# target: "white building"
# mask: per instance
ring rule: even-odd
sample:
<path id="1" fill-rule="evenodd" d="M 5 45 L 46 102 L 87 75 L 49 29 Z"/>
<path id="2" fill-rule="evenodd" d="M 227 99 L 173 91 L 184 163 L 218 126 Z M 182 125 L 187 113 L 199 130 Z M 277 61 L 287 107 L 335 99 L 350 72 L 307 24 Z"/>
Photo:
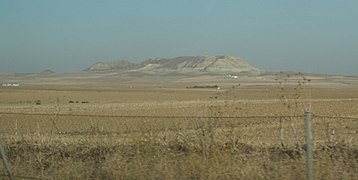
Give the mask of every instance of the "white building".
<path id="1" fill-rule="evenodd" d="M 230 78 L 237 79 L 239 77 L 236 75 L 229 75 L 231 74 L 225 76 L 228 78 Z"/>
<path id="2" fill-rule="evenodd" d="M 21 85 L 18 83 L 2 83 L 2 86 L 5 87 L 18 87 Z"/>

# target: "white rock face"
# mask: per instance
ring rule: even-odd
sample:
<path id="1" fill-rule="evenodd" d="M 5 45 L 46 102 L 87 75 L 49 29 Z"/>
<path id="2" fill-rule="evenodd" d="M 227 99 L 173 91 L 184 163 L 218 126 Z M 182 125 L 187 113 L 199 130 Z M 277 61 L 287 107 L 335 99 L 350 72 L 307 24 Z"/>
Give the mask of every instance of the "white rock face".
<path id="1" fill-rule="evenodd" d="M 245 72 L 256 74 L 260 73 L 260 70 L 252 66 L 244 60 L 238 57 L 230 56 L 182 56 L 177 58 L 167 59 L 161 59 L 149 60 L 142 62 L 145 64 L 158 64 L 153 70 L 162 71 L 167 71 L 169 70 L 181 72 L 209 72 L 216 73 Z"/>

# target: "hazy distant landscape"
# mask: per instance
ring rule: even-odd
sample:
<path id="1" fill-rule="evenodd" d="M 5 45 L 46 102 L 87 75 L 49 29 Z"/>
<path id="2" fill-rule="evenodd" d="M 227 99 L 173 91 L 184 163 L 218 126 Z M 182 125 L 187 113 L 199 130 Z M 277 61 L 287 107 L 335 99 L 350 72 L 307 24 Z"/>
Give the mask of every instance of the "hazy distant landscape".
<path id="1" fill-rule="evenodd" d="M 134 85 L 140 84 L 146 86 L 146 84 L 155 85 L 162 85 L 166 86 L 166 84 L 183 86 L 190 85 L 209 85 L 213 84 L 220 85 L 229 86 L 233 83 L 243 84 L 270 85 L 274 84 L 278 75 L 282 74 L 289 75 L 294 75 L 301 74 L 301 72 L 284 71 L 274 72 L 265 71 L 264 69 L 259 69 L 253 66 L 248 62 L 238 57 L 232 56 L 182 56 L 170 59 L 160 58 L 146 60 L 140 63 L 134 63 L 126 60 L 98 62 L 92 65 L 88 65 L 88 68 L 74 72 L 66 73 L 57 73 L 48 69 L 38 73 L 0 73 L 2 83 L 19 83 L 23 85 L 36 83 L 47 84 L 76 83 L 80 84 L 87 83 L 108 83 Z M 342 85 L 356 85 L 358 77 L 328 74 L 316 74 L 307 72 L 303 75 L 312 80 L 312 84 L 317 84 L 329 86 Z"/>
<path id="2" fill-rule="evenodd" d="M 29 1 L 0 0 L 0 160 L 0 179 L 194 179 L 198 180 L 235 179 L 358 179 L 358 10 L 358 1 L 252 1 L 186 0 L 174 1 L 160 0 L 146 1 L 140 0 L 72 1 L 68 0 L 52 1 L 33 0 Z"/>

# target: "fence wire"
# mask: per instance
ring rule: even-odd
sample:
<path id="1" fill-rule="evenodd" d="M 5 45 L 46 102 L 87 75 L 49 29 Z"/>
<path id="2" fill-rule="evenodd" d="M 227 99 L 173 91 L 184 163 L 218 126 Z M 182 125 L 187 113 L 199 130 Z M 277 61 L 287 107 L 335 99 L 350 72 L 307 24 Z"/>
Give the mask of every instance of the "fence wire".
<path id="1" fill-rule="evenodd" d="M 0 113 L 0 134 L 5 135 L 24 136 L 29 135 L 50 136 L 48 135 L 67 136 L 83 135 L 92 136 L 117 136 L 134 133 L 157 133 L 165 131 L 194 131 L 199 129 L 208 124 L 212 127 L 223 131 L 233 129 L 237 129 L 242 137 L 252 137 L 263 142 L 267 139 L 274 139 L 281 143 L 281 141 L 303 141 L 305 136 L 304 131 L 304 115 L 292 116 L 266 116 L 214 117 L 176 116 L 122 116 L 100 115 L 85 115 L 63 114 L 37 114 L 15 113 Z M 327 140 L 333 137 L 349 138 L 356 141 L 354 137 L 357 133 L 358 127 L 358 117 L 343 117 L 333 116 L 313 115 L 312 126 L 314 137 L 317 141 Z M 260 134 L 265 135 L 260 138 Z"/>

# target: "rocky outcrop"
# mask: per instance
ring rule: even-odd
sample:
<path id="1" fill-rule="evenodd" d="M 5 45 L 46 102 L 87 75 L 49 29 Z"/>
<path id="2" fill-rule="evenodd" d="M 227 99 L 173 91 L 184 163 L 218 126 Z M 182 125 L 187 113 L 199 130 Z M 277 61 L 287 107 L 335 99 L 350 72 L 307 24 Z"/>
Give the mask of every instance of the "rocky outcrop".
<path id="1" fill-rule="evenodd" d="M 110 71 L 125 70 L 123 71 L 130 70 L 139 68 L 142 66 L 139 64 L 133 63 L 129 61 L 125 60 L 119 60 L 121 61 L 104 62 L 100 62 L 96 63 L 88 68 L 87 71 Z"/>
<path id="2" fill-rule="evenodd" d="M 168 59 L 151 59 L 147 60 L 142 63 L 144 67 L 150 66 L 151 68 L 143 68 L 148 69 L 160 71 L 169 71 L 192 72 L 227 73 L 235 72 L 237 73 L 241 72 L 254 73 L 258 73 L 261 71 L 254 67 L 241 58 L 232 56 L 181 56 L 176 58 Z"/>

